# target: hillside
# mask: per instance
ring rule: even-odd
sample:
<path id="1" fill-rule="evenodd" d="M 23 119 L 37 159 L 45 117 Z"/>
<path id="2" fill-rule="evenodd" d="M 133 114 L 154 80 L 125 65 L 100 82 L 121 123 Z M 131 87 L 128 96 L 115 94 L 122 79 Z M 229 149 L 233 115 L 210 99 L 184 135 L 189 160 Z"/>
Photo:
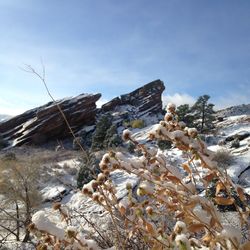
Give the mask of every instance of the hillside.
<path id="1" fill-rule="evenodd" d="M 101 234 L 112 233 L 111 227 L 112 219 L 102 206 L 94 202 L 92 198 L 84 195 L 78 190 L 77 176 L 84 164 L 82 151 L 73 151 L 72 147 L 62 148 L 57 151 L 52 147 L 48 147 L 48 142 L 42 141 L 34 146 L 34 135 L 33 131 L 37 132 L 50 119 L 51 115 L 56 109 L 55 105 L 50 103 L 44 106 L 29 111 L 4 123 L 1 128 L 8 128 L 4 135 L 21 142 L 26 138 L 27 146 L 20 143 L 13 144 L 14 147 L 0 153 L 0 158 L 15 154 L 18 159 L 24 160 L 32 157 L 39 160 L 39 168 L 41 173 L 35 185 L 41 196 L 40 205 L 34 209 L 39 210 L 41 215 L 45 216 L 43 220 L 52 219 L 52 225 L 62 229 L 65 225 L 58 216 L 58 212 L 51 208 L 55 202 L 59 202 L 64 209 L 71 213 L 71 225 L 78 230 L 84 225 L 83 234 L 97 236 L 93 224 L 100 230 Z M 120 132 L 126 128 L 123 123 L 123 119 L 143 119 L 145 123 L 143 128 L 130 128 L 132 135 L 132 139 L 149 149 L 151 147 L 152 154 L 156 153 L 165 159 L 172 172 L 183 176 L 183 181 L 188 188 L 187 176 L 182 166 L 188 159 L 186 154 L 172 144 L 171 148 L 160 150 L 154 141 L 149 140 L 149 134 L 157 130 L 159 126 L 158 122 L 163 118 L 161 111 L 161 96 L 164 86 L 159 80 L 148 84 L 128 94 L 118 97 L 103 105 L 100 109 L 96 109 L 94 100 L 100 96 L 83 95 L 73 98 L 62 100 L 58 102 L 66 111 L 70 108 L 76 112 L 69 112 L 72 121 L 80 125 L 80 120 L 73 120 L 74 116 L 80 111 L 82 103 L 87 98 L 91 98 L 92 112 L 96 115 L 91 114 L 91 122 L 80 126 L 74 126 L 76 133 L 91 130 L 103 115 L 110 114 L 113 118 L 113 122 Z M 214 134 L 206 135 L 204 139 L 208 146 L 208 152 L 217 155 L 217 160 L 220 168 L 223 168 L 232 179 L 235 185 L 239 185 L 243 188 L 245 195 L 250 195 L 250 118 L 248 107 L 243 109 L 238 107 L 232 107 L 217 113 L 218 118 L 215 122 Z M 141 178 L 136 174 L 119 169 L 112 172 L 110 178 L 116 190 L 115 195 L 120 204 L 127 204 L 129 195 L 127 187 L 128 182 L 133 191 L 134 199 L 140 201 L 138 194 Z M 122 143 L 119 147 L 120 157 L 127 157 L 133 166 L 143 160 L 146 165 L 147 159 L 142 155 L 138 157 L 138 152 L 128 152 L 128 144 Z M 227 210 L 220 213 L 224 224 L 240 228 L 240 222 L 234 208 L 228 206 Z M 11 233 L 7 240 L 3 237 L 2 242 L 11 249 L 34 249 L 33 245 L 17 243 Z M 102 156 L 107 152 L 101 151 L 92 152 L 89 156 L 93 157 L 97 160 L 90 167 L 99 166 Z M 62 139 L 63 144 L 70 141 L 72 145 L 72 139 L 67 135 L 59 138 L 59 133 L 54 133 L 54 126 L 52 126 L 52 142 L 56 139 Z M 200 197 L 206 197 L 206 192 L 198 178 L 196 182 Z M 201 176 L 206 176 L 207 170 L 198 165 L 197 169 Z M 172 218 L 168 218 L 169 227 L 173 227 L 175 222 Z M 102 242 L 104 249 L 115 249 L 109 247 Z M 2 229 L 0 235 L 5 235 L 6 231 Z M 0 211 L 0 221 L 2 215 Z M 66 129 L 64 124 L 62 128 Z"/>
<path id="2" fill-rule="evenodd" d="M 250 104 L 241 104 L 243 105 L 239 105 L 233 106 L 220 110 L 217 111 L 216 114 L 217 117 L 225 117 L 241 115 L 250 115 Z"/>

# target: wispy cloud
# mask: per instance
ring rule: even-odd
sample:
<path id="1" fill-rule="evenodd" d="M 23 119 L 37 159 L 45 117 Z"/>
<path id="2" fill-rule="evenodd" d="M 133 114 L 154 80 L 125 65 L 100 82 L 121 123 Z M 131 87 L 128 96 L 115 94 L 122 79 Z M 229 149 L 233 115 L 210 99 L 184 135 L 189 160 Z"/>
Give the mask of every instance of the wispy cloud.
<path id="1" fill-rule="evenodd" d="M 163 102 L 163 106 L 164 106 L 168 103 L 173 103 L 177 106 L 184 104 L 186 104 L 193 105 L 195 101 L 195 98 L 187 94 L 180 93 L 176 93 L 172 95 L 164 95 L 162 98 Z"/>

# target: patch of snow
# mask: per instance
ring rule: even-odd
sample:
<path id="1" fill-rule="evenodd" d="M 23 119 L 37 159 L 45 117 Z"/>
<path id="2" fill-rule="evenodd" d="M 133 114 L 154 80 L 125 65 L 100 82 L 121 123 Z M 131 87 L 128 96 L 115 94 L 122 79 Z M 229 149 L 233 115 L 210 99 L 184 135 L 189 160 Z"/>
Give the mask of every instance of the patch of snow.
<path id="1" fill-rule="evenodd" d="M 57 185 L 53 186 L 47 185 L 46 187 L 41 190 L 41 193 L 44 200 L 52 201 L 53 200 L 58 197 L 63 193 L 67 192 L 67 188 L 66 190 L 65 186 L 61 185 Z"/>
<path id="2" fill-rule="evenodd" d="M 116 192 L 116 196 L 118 199 L 122 199 L 125 195 L 126 196 L 128 192 L 126 188 L 127 183 L 130 183 L 133 189 L 138 183 L 139 182 L 139 178 L 135 175 L 133 174 L 129 174 L 121 170 L 117 170 L 113 172 L 112 171 L 111 177 L 112 181 L 116 187 L 117 193 Z"/>
<path id="3" fill-rule="evenodd" d="M 158 124 L 154 124 L 156 125 L 150 125 L 144 128 L 140 129 L 133 129 L 132 132 L 133 136 L 132 134 L 133 139 L 134 139 L 140 142 L 140 143 L 144 143 L 148 140 L 148 136 L 151 131 L 155 130 L 158 126 Z"/>
<path id="4" fill-rule="evenodd" d="M 213 146 L 209 146 L 208 149 L 214 152 L 225 149 L 225 147 L 218 145 L 211 145 Z"/>

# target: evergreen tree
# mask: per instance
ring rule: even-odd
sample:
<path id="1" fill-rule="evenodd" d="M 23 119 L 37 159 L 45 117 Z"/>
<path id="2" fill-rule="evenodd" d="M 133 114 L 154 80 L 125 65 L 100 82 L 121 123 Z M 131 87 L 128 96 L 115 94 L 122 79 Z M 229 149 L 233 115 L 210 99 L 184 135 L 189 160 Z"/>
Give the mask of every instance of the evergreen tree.
<path id="1" fill-rule="evenodd" d="M 97 159 L 97 158 L 93 152 L 92 154 L 88 152 L 88 160 L 87 158 L 83 158 L 79 159 L 81 163 L 80 164 L 80 168 L 77 175 L 77 186 L 78 188 L 82 188 L 82 186 L 90 181 L 96 177 L 100 172 L 99 164 L 100 160 L 101 159 Z"/>
<path id="2" fill-rule="evenodd" d="M 107 130 L 105 138 L 103 145 L 105 149 L 110 148 L 114 146 L 116 147 L 122 144 L 122 140 L 120 136 L 118 135 L 117 130 L 117 126 L 114 124 Z"/>
<path id="3" fill-rule="evenodd" d="M 101 116 L 96 125 L 96 129 L 93 135 L 92 140 L 92 150 L 98 150 L 103 149 L 105 148 L 104 143 L 107 132 L 112 125 L 112 116 L 108 114 L 108 115 Z"/>
<path id="4" fill-rule="evenodd" d="M 198 130 L 202 133 L 211 129 L 214 127 L 213 123 L 212 123 L 214 119 L 215 119 L 213 115 L 216 112 L 213 110 L 214 104 L 208 103 L 208 101 L 210 97 L 209 95 L 202 95 L 204 96 L 200 96 L 196 102 L 192 107 L 191 110 L 193 114 L 196 121 L 195 120 L 195 124 Z"/>
<path id="5" fill-rule="evenodd" d="M 190 108 L 189 104 L 185 104 L 178 106 L 176 110 L 176 112 L 178 116 L 179 121 L 181 121 L 185 122 L 188 127 L 193 127 L 194 125 L 194 116 L 191 112 L 191 108 Z"/>

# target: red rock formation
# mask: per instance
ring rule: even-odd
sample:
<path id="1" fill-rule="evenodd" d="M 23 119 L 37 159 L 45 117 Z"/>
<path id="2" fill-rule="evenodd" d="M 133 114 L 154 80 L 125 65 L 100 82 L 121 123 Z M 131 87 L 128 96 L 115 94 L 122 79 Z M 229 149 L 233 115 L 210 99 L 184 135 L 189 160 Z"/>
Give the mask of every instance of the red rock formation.
<path id="1" fill-rule="evenodd" d="M 91 94 L 83 94 L 76 97 L 61 100 L 56 103 L 51 102 L 45 105 L 28 111 L 22 114 L 12 118 L 0 124 L 0 132 L 5 140 L 14 140 L 13 145 L 16 146 L 24 144 L 41 144 L 49 140 L 64 138 L 70 135 L 69 129 L 66 125 L 64 120 L 58 109 L 57 104 L 59 104 L 73 130 L 76 131 L 86 125 L 94 125 L 97 108 L 96 110 L 96 101 L 100 98 L 101 94 L 89 95 Z"/>
<path id="2" fill-rule="evenodd" d="M 118 107 L 124 105 L 130 105 L 136 107 L 138 111 L 139 116 L 141 116 L 147 114 L 151 114 L 160 113 L 162 110 L 162 104 L 161 95 L 165 88 L 163 82 L 160 80 L 156 80 L 154 81 L 149 83 L 139 88 L 132 92 L 113 99 L 107 103 L 102 106 L 101 109 L 103 112 L 114 111 L 116 107 Z"/>

